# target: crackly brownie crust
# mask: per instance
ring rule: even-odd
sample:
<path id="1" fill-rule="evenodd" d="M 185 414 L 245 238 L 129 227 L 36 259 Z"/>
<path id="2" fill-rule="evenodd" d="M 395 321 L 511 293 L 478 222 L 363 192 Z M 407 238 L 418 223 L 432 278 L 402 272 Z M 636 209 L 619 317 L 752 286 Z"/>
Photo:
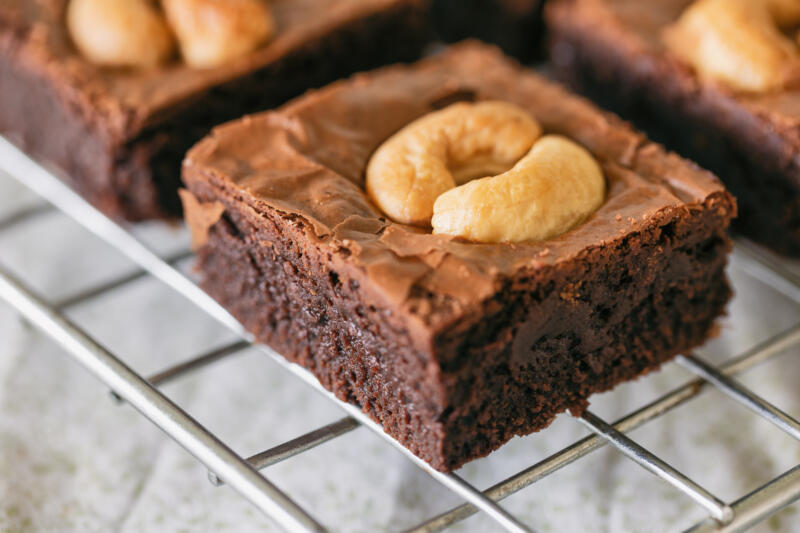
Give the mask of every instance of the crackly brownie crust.
<path id="1" fill-rule="evenodd" d="M 540 57 L 544 32 L 541 16 L 544 0 L 432 0 L 432 19 L 440 37 L 447 42 L 454 42 L 470 37 L 493 43 L 501 47 L 503 51 L 523 61 L 530 61 Z"/>
<path id="2" fill-rule="evenodd" d="M 277 39 L 252 56 L 217 69 L 195 70 L 177 63 L 155 72 L 129 72 L 95 68 L 76 54 L 62 24 L 66 0 L 32 4 L 19 0 L 0 0 L 0 121 L 0 133 L 7 135 L 31 154 L 54 167 L 77 190 L 108 215 L 133 220 L 179 216 L 181 206 L 177 196 L 181 161 L 187 150 L 214 126 L 247 113 L 275 107 L 293 96 L 359 70 L 418 57 L 429 36 L 425 0 L 350 0 L 338 4 L 310 0 L 275 3 L 279 31 Z"/>
<path id="3" fill-rule="evenodd" d="M 734 227 L 743 234 L 780 252 L 794 256 L 800 255 L 800 121 L 800 90 L 790 90 L 775 94 L 743 96 L 733 94 L 722 87 L 703 81 L 665 50 L 659 39 L 661 29 L 676 19 L 691 0 L 662 0 L 644 3 L 633 0 L 553 0 L 546 9 L 552 59 L 557 76 L 604 106 L 617 112 L 643 129 L 653 138 L 715 172 L 738 198 L 740 213 Z"/>
<path id="4" fill-rule="evenodd" d="M 731 197 L 711 175 L 652 144 L 619 121 L 508 60 L 491 47 L 468 43 L 414 66 L 383 69 L 312 92 L 275 112 L 256 115 L 221 127 L 190 151 L 184 164 L 186 214 L 195 238 L 204 287 L 264 342 L 309 369 L 341 399 L 358 404 L 405 446 L 440 470 L 450 470 L 492 451 L 512 437 L 546 427 L 559 412 L 584 410 L 589 395 L 656 368 L 664 361 L 705 341 L 731 294 L 723 272 L 730 243 L 724 232 L 736 209 Z M 600 161 L 610 184 L 607 203 L 581 227 L 547 242 L 487 245 L 471 244 L 387 221 L 365 197 L 362 173 L 371 152 L 393 132 L 424 113 L 459 99 L 504 99 L 528 108 L 548 132 L 565 134 L 584 144 Z"/>

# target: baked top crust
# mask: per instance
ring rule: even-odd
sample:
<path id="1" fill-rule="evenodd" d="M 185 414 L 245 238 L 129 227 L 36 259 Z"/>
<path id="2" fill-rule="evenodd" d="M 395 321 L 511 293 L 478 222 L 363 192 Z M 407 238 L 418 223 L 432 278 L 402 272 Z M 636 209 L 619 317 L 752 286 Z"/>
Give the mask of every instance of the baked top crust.
<path id="1" fill-rule="evenodd" d="M 0 53 L 15 56 L 19 63 L 63 89 L 63 97 L 88 117 L 88 121 L 101 125 L 108 135 L 122 143 L 133 138 L 145 128 L 159 121 L 211 88 L 226 83 L 278 61 L 292 51 L 341 27 L 391 8 L 406 5 L 423 5 L 423 0 L 273 0 L 272 7 L 277 26 L 275 38 L 267 45 L 241 58 L 217 68 L 195 69 L 178 60 L 152 70 L 111 69 L 97 66 L 82 57 L 70 41 L 64 19 L 68 0 L 0 0 Z"/>
<path id="2" fill-rule="evenodd" d="M 658 0 L 643 2 L 636 0 L 557 0 L 546 9 L 567 13 L 573 24 L 586 26 L 587 30 L 611 40 L 621 49 L 637 54 L 644 60 L 638 69 L 649 69 L 660 74 L 678 78 L 686 94 L 701 92 L 714 93 L 714 97 L 746 110 L 754 116 L 770 122 L 785 140 L 800 150 L 800 88 L 795 87 L 764 93 L 737 93 L 716 82 L 699 79 L 691 69 L 668 51 L 661 38 L 663 29 L 677 20 L 693 0 Z"/>
<path id="3" fill-rule="evenodd" d="M 184 179 L 190 186 L 198 180 L 210 183 L 218 192 L 221 203 L 238 202 L 257 213 L 277 211 L 301 225 L 308 242 L 325 250 L 361 275 L 362 285 L 377 293 L 383 304 L 420 318 L 429 326 L 441 325 L 479 306 L 507 280 L 580 259 L 640 231 L 688 216 L 692 210 L 716 210 L 720 229 L 725 227 L 736 211 L 732 198 L 713 175 L 648 141 L 622 121 L 503 56 L 496 48 L 472 42 L 454 46 L 441 54 L 411 66 L 394 66 L 357 76 L 303 96 L 276 111 L 249 116 L 220 127 L 190 151 L 184 163 Z M 565 234 L 546 241 L 515 244 L 475 244 L 389 221 L 369 200 L 364 190 L 364 172 L 372 152 L 386 139 L 408 123 L 434 109 L 462 100 L 506 100 L 527 109 L 542 125 L 546 133 L 562 134 L 583 145 L 599 160 L 608 182 L 608 199 L 589 220 Z M 197 217 L 193 230 L 200 242 L 215 217 Z M 213 212 L 218 220 L 225 210 L 207 198 L 204 213 Z M 190 212 L 200 213 L 199 203 Z"/>

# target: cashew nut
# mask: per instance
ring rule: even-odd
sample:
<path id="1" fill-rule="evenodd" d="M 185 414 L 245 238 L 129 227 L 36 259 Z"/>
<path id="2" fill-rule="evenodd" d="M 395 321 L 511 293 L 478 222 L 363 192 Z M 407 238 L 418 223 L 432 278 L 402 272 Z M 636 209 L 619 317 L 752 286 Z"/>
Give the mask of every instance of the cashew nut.
<path id="1" fill-rule="evenodd" d="M 275 24 L 270 7 L 265 0 L 161 0 L 170 24 L 177 35 L 183 57 L 187 64 L 201 68 L 214 67 L 251 52 L 269 40 L 275 32 Z"/>
<path id="2" fill-rule="evenodd" d="M 546 135 L 537 141 L 529 152 L 510 170 L 502 174 L 473 181 L 443 193 L 435 202 L 432 223 L 434 233 L 458 236 L 474 241 L 492 243 L 550 239 L 568 231 L 584 221 L 601 206 L 605 198 L 606 185 L 602 170 L 592 155 L 583 147 L 564 137 L 553 135 Z"/>
<path id="3" fill-rule="evenodd" d="M 781 88 L 785 85 L 800 61 L 800 48 L 780 30 L 800 24 L 800 0 L 698 0 L 685 10 L 680 19 L 664 31 L 663 38 L 667 47 L 681 59 L 692 65 L 700 75 L 716 80 L 736 90 L 751 92 L 762 92 Z"/>
<path id="4" fill-rule="evenodd" d="M 378 207 L 392 219 L 400 223 L 429 226 L 437 197 L 448 190 L 471 179 L 507 171 L 526 153 L 541 134 L 541 127 L 524 109 L 505 102 L 482 102 L 478 103 L 457 103 L 424 116 L 408 125 L 380 146 L 369 162 L 366 174 L 366 190 Z"/>
<path id="5" fill-rule="evenodd" d="M 96 64 L 118 67 L 152 67 L 169 58 L 174 50 L 174 41 L 163 15 L 151 0 L 72 0 L 68 6 L 66 17 L 68 30 L 75 44 L 84 56 Z"/>
<path id="6" fill-rule="evenodd" d="M 594 158 L 586 149 L 563 137 L 552 135 L 541 137 L 541 127 L 525 110 L 507 102 L 484 102 L 475 104 L 459 103 L 429 114 L 411 123 L 381 145 L 372 157 L 367 168 L 366 185 L 369 196 L 391 219 L 402 223 L 432 226 L 434 233 L 453 235 L 480 242 L 513 242 L 548 239 L 568 231 L 591 215 L 604 202 L 606 185 L 602 170 Z"/>

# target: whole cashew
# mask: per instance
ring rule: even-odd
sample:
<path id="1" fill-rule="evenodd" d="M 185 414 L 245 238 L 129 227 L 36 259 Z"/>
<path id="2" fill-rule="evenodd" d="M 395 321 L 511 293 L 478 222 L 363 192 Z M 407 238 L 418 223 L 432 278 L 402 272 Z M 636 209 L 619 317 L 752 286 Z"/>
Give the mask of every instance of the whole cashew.
<path id="1" fill-rule="evenodd" d="M 86 58 L 96 64 L 117 67 L 152 67 L 166 60 L 173 54 L 175 46 L 174 40 L 163 15 L 151 0 L 72 0 L 67 7 L 66 21 L 69 32 L 76 46 Z"/>
<path id="2" fill-rule="evenodd" d="M 429 227 L 436 198 L 448 190 L 473 178 L 496 174 L 508 170 L 526 153 L 541 134 L 541 128 L 529 113 L 509 103 L 492 101 L 477 103 L 457 103 L 424 116 L 408 125 L 380 146 L 369 161 L 366 173 L 366 189 L 372 199 L 384 213 L 397 222 Z"/>
<path id="3" fill-rule="evenodd" d="M 528 154 L 510 170 L 500 175 L 473 181 L 443 193 L 435 202 L 432 223 L 434 233 L 458 236 L 474 241 L 494 243 L 549 239 L 568 231 L 585 220 L 601 206 L 605 198 L 606 185 L 602 170 L 594 158 L 586 149 L 566 138 L 554 135 L 547 135 L 538 140 Z"/>
<path id="4" fill-rule="evenodd" d="M 264 0 L 161 0 L 170 24 L 177 35 L 183 57 L 187 64 L 199 68 L 214 67 L 251 52 L 269 40 L 275 32 L 275 23 L 269 4 Z"/>
<path id="5" fill-rule="evenodd" d="M 736 90 L 751 92 L 762 92 L 782 88 L 796 71 L 800 62 L 800 50 L 795 42 L 783 34 L 780 28 L 788 28 L 800 24 L 800 0 L 698 0 L 688 7 L 676 22 L 664 30 L 663 39 L 668 48 L 681 59 L 692 65 L 700 75 L 716 80 Z"/>

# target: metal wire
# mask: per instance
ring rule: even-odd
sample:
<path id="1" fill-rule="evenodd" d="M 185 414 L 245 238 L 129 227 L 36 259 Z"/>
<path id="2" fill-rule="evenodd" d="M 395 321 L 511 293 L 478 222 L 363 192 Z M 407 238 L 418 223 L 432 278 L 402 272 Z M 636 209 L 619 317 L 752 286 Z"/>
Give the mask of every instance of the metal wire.
<path id="1" fill-rule="evenodd" d="M 659 458 L 654 454 L 635 442 L 591 412 L 586 410 L 580 418 L 583 423 L 597 434 L 608 441 L 622 453 L 635 462 L 682 492 L 709 511 L 712 517 L 723 523 L 729 523 L 733 518 L 733 511 L 729 506 L 692 480 Z"/>
<path id="2" fill-rule="evenodd" d="M 730 378 L 800 343 L 800 323 L 716 369 L 693 354 L 678 361 L 700 377 L 678 388 L 610 425 L 589 412 L 580 420 L 595 433 L 482 492 L 456 475 L 437 472 L 387 435 L 357 407 L 337 401 L 308 371 L 283 359 L 267 346 L 256 346 L 343 409 L 347 416 L 244 460 L 154 388 L 248 348 L 252 340 L 235 319 L 173 265 L 186 257 L 185 252 L 163 260 L 127 231 L 92 208 L 82 198 L 0 136 L 0 167 L 132 260 L 142 269 L 83 291 L 54 304 L 49 304 L 0 267 L 0 297 L 10 302 L 20 313 L 67 349 L 69 353 L 206 465 L 212 482 L 222 484 L 223 480 L 284 527 L 293 531 L 322 531 L 324 527 L 256 471 L 300 454 L 363 425 L 380 435 L 440 483 L 468 501 L 408 531 L 423 532 L 439 531 L 481 510 L 507 531 L 523 532 L 531 530 L 495 503 L 609 443 L 694 499 L 708 511 L 711 518 L 695 526 L 691 531 L 742 531 L 800 498 L 800 465 L 729 506 L 623 434 L 694 398 L 709 385 L 715 387 L 795 437 L 800 437 L 800 424 L 789 415 Z M 148 275 L 156 277 L 245 339 L 191 358 L 145 379 L 134 372 L 59 313 L 59 309 L 93 298 Z M 800 301 L 800 278 L 770 255 L 748 242 L 736 244 L 745 261 L 743 267 L 751 274 Z M 45 205 L 0 218 L 0 230 L 10 230 L 22 222 L 49 210 Z"/>
<path id="3" fill-rule="evenodd" d="M 800 423 L 790 416 L 751 391 L 739 383 L 715 368 L 695 355 L 678 356 L 676 361 L 711 383 L 726 394 L 791 435 L 796 439 L 800 440 Z"/>
<path id="4" fill-rule="evenodd" d="M 0 136 L 0 168 L 44 198 L 95 235 L 117 249 L 142 268 L 186 298 L 242 338 L 252 342 L 252 336 L 221 306 L 185 275 L 164 261 L 129 232 L 102 214 L 71 189 L 4 138 Z M 438 472 L 413 454 L 384 432 L 381 426 L 373 421 L 355 406 L 341 402 L 321 386 L 314 376 L 303 368 L 288 362 L 273 350 L 261 344 L 260 349 L 314 388 L 327 396 L 356 419 L 399 450 L 438 482 L 477 507 L 508 532 L 525 533 L 532 531 L 474 487 L 456 475 Z M 129 399 L 118 390 L 114 390 L 119 397 Z"/>
<path id="5" fill-rule="evenodd" d="M 63 310 L 100 296 L 115 289 L 126 285 L 150 275 L 146 270 L 140 269 L 135 271 L 101 283 L 85 289 L 54 302 L 53 306 L 59 310 Z M 163 259 L 167 264 L 174 265 L 186 259 L 190 258 L 193 254 L 188 251 L 183 251 Z"/>
<path id="6" fill-rule="evenodd" d="M 248 458 L 247 460 L 255 469 L 260 470 L 283 461 L 320 445 L 359 427 L 361 425 L 354 418 L 347 416 L 335 422 L 319 428 Z M 214 486 L 221 486 L 225 483 L 211 470 L 208 474 L 209 480 Z"/>
<path id="7" fill-rule="evenodd" d="M 146 378 L 147 382 L 154 386 L 159 386 L 170 382 L 191 372 L 202 368 L 233 355 L 239 354 L 252 346 L 249 342 L 243 340 L 239 340 L 194 357 L 186 361 L 177 364 Z M 112 390 L 110 393 L 113 400 L 119 403 L 123 403 L 124 399 Z"/>
<path id="8" fill-rule="evenodd" d="M 53 211 L 53 207 L 48 204 L 39 204 L 24 208 L 23 208 L 0 219 L 0 231 L 15 227 L 21 223 L 38 216 Z"/>
<path id="9" fill-rule="evenodd" d="M 732 533 L 747 530 L 780 510 L 796 501 L 800 492 L 800 464 L 786 473 L 771 481 L 732 504 L 732 508 L 736 517 L 736 521 L 722 526 L 713 521 L 705 521 L 689 529 L 686 533 Z"/>
<path id="10" fill-rule="evenodd" d="M 126 256 L 137 265 L 181 294 L 234 332 L 248 338 L 250 337 L 240 324 L 221 306 L 185 275 L 166 262 L 129 232 L 87 203 L 83 198 L 16 147 L 8 140 L 0 136 L 0 169 L 41 196 L 81 225 Z"/>
<path id="11" fill-rule="evenodd" d="M 604 445 L 605 441 L 595 434 L 578 441 L 534 465 L 496 484 L 485 492 L 493 499 L 501 500 L 529 486 L 598 449 Z M 702 380 L 694 380 L 670 392 L 622 418 L 613 424 L 619 432 L 629 432 L 657 418 L 696 397 L 710 384 Z M 800 323 L 758 345 L 739 356 L 725 363 L 720 369 L 724 374 L 731 375 L 743 372 L 776 356 L 800 343 Z M 477 510 L 468 505 L 464 504 L 439 515 L 409 530 L 415 533 L 431 533 L 443 530 L 453 524 L 475 514 Z"/>
<path id="12" fill-rule="evenodd" d="M 218 473 L 261 510 L 285 528 L 292 531 L 326 531 L 310 515 L 176 405 L 48 304 L 6 270 L 0 267 L 0 296 L 14 306 L 23 316 L 48 334 L 82 364 L 210 469 Z"/>

